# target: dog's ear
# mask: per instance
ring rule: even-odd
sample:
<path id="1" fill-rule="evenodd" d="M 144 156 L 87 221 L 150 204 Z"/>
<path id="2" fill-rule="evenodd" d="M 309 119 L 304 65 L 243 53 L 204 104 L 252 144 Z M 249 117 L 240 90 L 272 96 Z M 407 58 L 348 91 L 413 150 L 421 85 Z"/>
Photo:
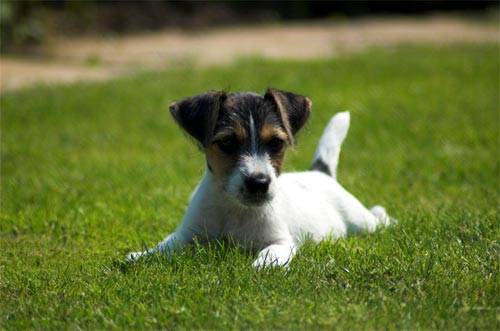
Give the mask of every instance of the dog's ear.
<path id="1" fill-rule="evenodd" d="M 305 124 L 310 114 L 312 103 L 309 98 L 289 92 L 287 92 L 269 88 L 266 92 L 265 99 L 271 101 L 275 105 L 289 138 L 291 144 L 294 144 L 294 138 L 296 134 Z"/>
<path id="2" fill-rule="evenodd" d="M 206 93 L 186 98 L 177 102 L 172 103 L 169 108 L 172 115 L 175 120 L 186 132 L 197 140 L 203 147 L 207 147 L 212 137 L 221 106 L 226 98 L 226 93 L 221 91 L 211 91 Z"/>

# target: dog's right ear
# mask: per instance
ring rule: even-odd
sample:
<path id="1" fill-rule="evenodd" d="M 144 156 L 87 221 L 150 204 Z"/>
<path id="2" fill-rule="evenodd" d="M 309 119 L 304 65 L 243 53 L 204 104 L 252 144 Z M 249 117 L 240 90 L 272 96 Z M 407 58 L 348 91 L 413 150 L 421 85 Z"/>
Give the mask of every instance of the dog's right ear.
<path id="1" fill-rule="evenodd" d="M 203 147 L 207 147 L 210 142 L 218 117 L 220 109 L 226 97 L 226 93 L 222 91 L 212 91 L 206 93 L 186 98 L 182 100 L 172 103 L 169 108 L 172 115 L 175 120 L 185 131 L 199 142 Z"/>
<path id="2" fill-rule="evenodd" d="M 293 93 L 270 88 L 266 92 L 264 98 L 272 102 L 277 109 L 287 133 L 289 141 L 292 145 L 294 144 L 295 136 L 299 130 L 303 127 L 310 115 L 312 103 L 310 99 L 304 96 Z"/>

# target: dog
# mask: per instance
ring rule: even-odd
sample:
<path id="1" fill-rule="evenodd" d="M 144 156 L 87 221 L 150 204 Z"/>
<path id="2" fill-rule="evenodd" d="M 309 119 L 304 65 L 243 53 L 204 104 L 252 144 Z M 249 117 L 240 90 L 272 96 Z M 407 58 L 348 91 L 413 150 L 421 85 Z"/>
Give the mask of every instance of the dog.
<path id="1" fill-rule="evenodd" d="M 191 197 L 190 203 L 180 226 L 155 247 L 146 251 L 129 253 L 127 259 L 133 261 L 147 255 L 159 252 L 171 255 L 197 239 L 204 242 L 227 239 L 258 254 L 253 266 L 257 268 L 272 266 L 287 266 L 306 237 L 318 242 L 326 237 L 339 238 L 361 231 L 373 232 L 378 226 L 391 224 L 391 219 L 382 206 L 375 206 L 369 210 L 337 182 L 336 173 L 340 150 L 350 124 L 350 114 L 346 112 L 336 114 L 326 127 L 315 152 L 311 169 L 305 172 L 281 173 L 286 148 L 295 145 L 296 135 L 309 118 L 312 104 L 308 97 L 275 89 L 268 89 L 264 95 L 248 92 L 229 93 L 214 91 L 186 98 L 170 105 L 170 112 L 180 127 L 198 143 L 206 158 L 206 172 Z"/>

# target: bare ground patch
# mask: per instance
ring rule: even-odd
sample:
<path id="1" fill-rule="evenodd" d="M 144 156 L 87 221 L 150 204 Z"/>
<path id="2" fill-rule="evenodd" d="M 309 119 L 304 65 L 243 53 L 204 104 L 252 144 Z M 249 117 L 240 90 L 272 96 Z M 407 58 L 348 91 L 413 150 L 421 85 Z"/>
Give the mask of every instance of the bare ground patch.
<path id="1" fill-rule="evenodd" d="M 79 38 L 54 40 L 47 52 L 48 56 L 43 59 L 24 59 L 1 55 L 0 64 L 0 91 L 10 90 L 36 83 L 63 83 L 84 80 L 102 80 L 140 70 L 147 69 L 164 68 L 186 62 L 202 66 L 228 63 L 242 56 L 259 56 L 277 59 L 281 58 L 304 59 L 328 57 L 340 54 L 359 51 L 373 46 L 387 46 L 405 43 L 424 43 L 441 44 L 461 42 L 498 42 L 500 38 L 498 25 L 487 25 L 457 18 L 444 17 L 367 19 L 341 23 L 313 22 L 266 26 L 221 28 L 195 32 L 189 32 L 173 29 L 151 33 L 113 38 Z"/>

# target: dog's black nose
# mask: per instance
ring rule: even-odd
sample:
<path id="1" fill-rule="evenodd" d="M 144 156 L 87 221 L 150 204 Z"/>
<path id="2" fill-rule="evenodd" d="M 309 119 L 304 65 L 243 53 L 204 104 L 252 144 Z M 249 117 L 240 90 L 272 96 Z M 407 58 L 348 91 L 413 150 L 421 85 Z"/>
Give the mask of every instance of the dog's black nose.
<path id="1" fill-rule="evenodd" d="M 250 175 L 245 178 L 245 185 L 248 192 L 252 194 L 261 193 L 265 193 L 268 191 L 271 178 L 267 175 L 263 173 L 257 173 Z"/>

